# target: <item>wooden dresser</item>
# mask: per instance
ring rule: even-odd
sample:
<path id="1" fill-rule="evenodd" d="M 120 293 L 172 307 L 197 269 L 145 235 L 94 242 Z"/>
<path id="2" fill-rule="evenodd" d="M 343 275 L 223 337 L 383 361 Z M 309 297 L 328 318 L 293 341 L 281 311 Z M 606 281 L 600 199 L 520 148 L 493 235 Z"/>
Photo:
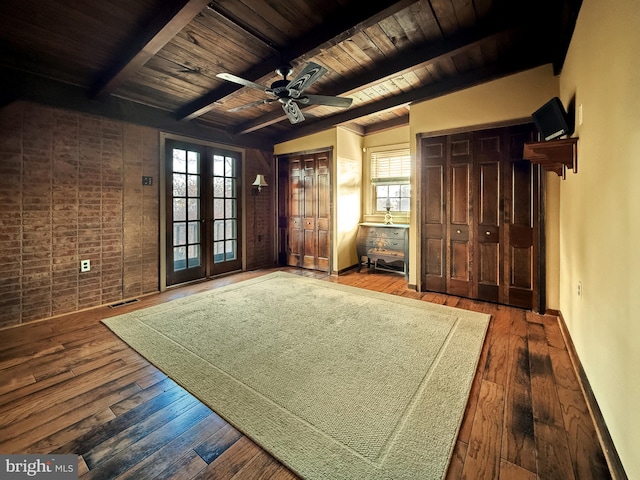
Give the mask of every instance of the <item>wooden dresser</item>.
<path id="1" fill-rule="evenodd" d="M 409 242 L 408 235 L 410 226 L 402 224 L 387 225 L 378 223 L 359 223 L 357 239 L 358 273 L 361 269 L 362 265 L 365 261 L 368 267 L 372 266 L 377 269 L 399 272 L 403 272 L 408 279 Z"/>

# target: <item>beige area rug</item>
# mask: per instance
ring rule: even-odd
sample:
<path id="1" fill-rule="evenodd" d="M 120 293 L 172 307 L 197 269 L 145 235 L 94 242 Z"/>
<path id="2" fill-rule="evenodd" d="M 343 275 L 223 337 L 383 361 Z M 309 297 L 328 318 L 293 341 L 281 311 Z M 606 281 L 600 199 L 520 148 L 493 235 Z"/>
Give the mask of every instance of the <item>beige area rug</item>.
<path id="1" fill-rule="evenodd" d="M 439 479 L 445 475 L 463 415 L 489 319 L 487 315 L 279 272 L 102 321 L 117 335 L 225 419 L 304 478 L 328 480 L 405 479 Z"/>

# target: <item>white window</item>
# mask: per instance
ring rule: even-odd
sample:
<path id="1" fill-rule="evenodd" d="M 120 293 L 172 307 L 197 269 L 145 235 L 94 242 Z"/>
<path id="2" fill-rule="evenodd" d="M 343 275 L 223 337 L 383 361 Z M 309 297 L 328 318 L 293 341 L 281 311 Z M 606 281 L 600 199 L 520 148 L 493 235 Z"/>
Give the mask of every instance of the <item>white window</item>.
<path id="1" fill-rule="evenodd" d="M 372 194 L 372 214 L 385 214 L 388 206 L 391 212 L 408 213 L 410 209 L 410 190 L 411 158 L 409 148 L 398 148 L 391 150 L 379 150 L 372 152 L 370 157 Z"/>

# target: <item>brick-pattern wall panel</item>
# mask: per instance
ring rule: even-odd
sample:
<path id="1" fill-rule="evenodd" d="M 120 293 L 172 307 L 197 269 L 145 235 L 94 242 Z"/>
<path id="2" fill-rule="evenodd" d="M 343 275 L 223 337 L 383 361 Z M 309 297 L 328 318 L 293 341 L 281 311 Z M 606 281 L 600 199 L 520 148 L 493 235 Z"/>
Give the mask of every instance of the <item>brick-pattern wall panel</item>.
<path id="1" fill-rule="evenodd" d="M 23 112 L 19 109 L 8 107 L 0 110 L 0 328 L 11 324 L 16 319 L 21 318 L 22 220 L 21 214 L 22 208 L 22 124 Z"/>
<path id="2" fill-rule="evenodd" d="M 123 238 L 124 252 L 124 298 L 133 297 L 158 290 L 159 260 L 159 197 L 158 132 L 153 129 L 132 125 L 125 125 L 124 138 L 124 230 Z M 142 186 L 142 176 L 152 177 L 152 185 Z"/>
<path id="3" fill-rule="evenodd" d="M 124 130 L 124 149 L 123 153 L 125 174 L 124 181 L 123 242 L 124 248 L 124 297 L 134 297 L 142 292 L 142 232 L 143 228 L 142 221 L 143 212 L 142 183 L 141 179 L 143 174 L 142 141 L 142 127 L 132 126 L 126 126 Z"/>
<path id="4" fill-rule="evenodd" d="M 54 111 L 52 117 L 52 245 L 52 314 L 56 315 L 78 310 L 78 267 L 79 263 L 78 252 L 78 182 L 79 175 L 78 124 L 78 116 L 74 113 L 62 111 Z"/>
<path id="5" fill-rule="evenodd" d="M 142 289 L 140 293 L 144 294 L 158 291 L 159 285 L 160 213 L 159 200 L 160 190 L 159 135 L 157 130 L 149 128 L 142 128 L 142 143 L 143 175 L 152 177 L 152 186 L 145 186 L 142 190 L 142 231 L 141 235 L 142 247 Z"/>
<path id="6" fill-rule="evenodd" d="M 123 157 L 123 127 L 121 123 L 113 121 L 102 120 L 102 138 L 101 158 L 102 162 L 102 208 L 101 255 L 102 303 L 111 303 L 123 298 Z"/>
<path id="7" fill-rule="evenodd" d="M 126 297 L 158 291 L 159 226 L 158 177 L 158 131 L 84 114 L 19 102 L 0 109 L 0 328 L 121 300 Z M 141 175 L 154 176 L 154 186 L 141 188 Z M 90 272 L 80 272 L 80 260 L 91 260 Z"/>
<path id="8" fill-rule="evenodd" d="M 272 266 L 274 262 L 273 257 L 273 225 L 274 221 L 273 210 L 273 197 L 276 185 L 274 164 L 271 153 L 252 149 L 247 149 L 244 175 L 247 192 L 246 234 L 247 256 L 247 268 L 251 269 Z M 258 174 L 263 174 L 269 186 L 262 189 L 261 193 L 257 196 L 252 184 Z"/>
<path id="9" fill-rule="evenodd" d="M 79 122 L 78 211 L 78 262 L 89 259 L 91 267 L 90 272 L 82 272 L 78 278 L 78 289 L 79 303 L 84 308 L 102 305 L 102 266 L 101 262 L 102 242 L 102 164 L 101 151 L 102 137 L 101 118 L 85 115 L 79 115 Z"/>
<path id="10" fill-rule="evenodd" d="M 52 315 L 52 264 L 53 260 L 52 241 L 52 215 L 53 211 L 52 190 L 53 110 L 48 108 L 28 107 L 23 119 L 22 154 L 22 172 L 23 176 L 22 193 L 22 272 L 21 279 L 22 301 L 22 320 L 27 321 Z"/>

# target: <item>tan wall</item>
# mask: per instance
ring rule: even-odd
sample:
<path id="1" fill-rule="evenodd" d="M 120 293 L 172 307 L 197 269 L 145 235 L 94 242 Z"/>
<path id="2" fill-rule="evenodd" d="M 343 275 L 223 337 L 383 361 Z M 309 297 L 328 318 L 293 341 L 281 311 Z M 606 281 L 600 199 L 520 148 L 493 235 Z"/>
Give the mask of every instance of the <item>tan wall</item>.
<path id="1" fill-rule="evenodd" d="M 361 218 L 362 178 L 362 137 L 342 128 L 337 128 L 337 155 L 336 177 L 336 209 L 336 243 L 335 250 L 337 254 L 337 262 L 334 262 L 336 272 L 346 269 L 357 263 L 356 242 L 358 224 Z"/>
<path id="2" fill-rule="evenodd" d="M 533 112 L 552 97 L 559 95 L 558 78 L 553 75 L 552 67 L 547 65 L 513 75 L 435 99 L 412 105 L 410 115 L 410 145 L 412 154 L 415 158 L 417 145 L 416 138 L 417 134 L 446 131 L 464 127 L 479 126 L 518 119 L 529 118 Z M 410 238 L 410 254 L 411 258 L 409 283 L 416 285 L 417 280 L 417 267 L 420 259 L 416 253 L 419 244 L 417 235 L 412 234 Z M 547 230 L 548 249 L 557 251 L 557 232 Z M 557 299 L 558 284 L 549 284 L 548 278 L 547 289 L 551 293 L 548 300 Z M 415 233 L 417 222 L 416 215 L 417 209 L 413 203 L 410 228 Z M 419 193 L 414 182 L 412 188 L 414 204 Z M 416 169 L 416 178 L 420 177 L 419 163 Z M 559 308 L 550 302 L 549 308 Z M 558 208 L 552 204 L 549 208 Z"/>
<path id="3" fill-rule="evenodd" d="M 640 478 L 640 460 L 638 442 L 640 427 L 640 374 L 640 294 L 640 247 L 640 63 L 638 57 L 640 42 L 640 3 L 636 0 L 619 0 L 612 2 L 584 0 L 560 81 L 561 98 L 566 103 L 574 96 L 576 106 L 583 105 L 583 125 L 577 125 L 578 147 L 578 173 L 560 184 L 560 307 L 601 410 L 629 478 Z M 578 281 L 583 284 L 583 296 L 577 296 Z"/>

